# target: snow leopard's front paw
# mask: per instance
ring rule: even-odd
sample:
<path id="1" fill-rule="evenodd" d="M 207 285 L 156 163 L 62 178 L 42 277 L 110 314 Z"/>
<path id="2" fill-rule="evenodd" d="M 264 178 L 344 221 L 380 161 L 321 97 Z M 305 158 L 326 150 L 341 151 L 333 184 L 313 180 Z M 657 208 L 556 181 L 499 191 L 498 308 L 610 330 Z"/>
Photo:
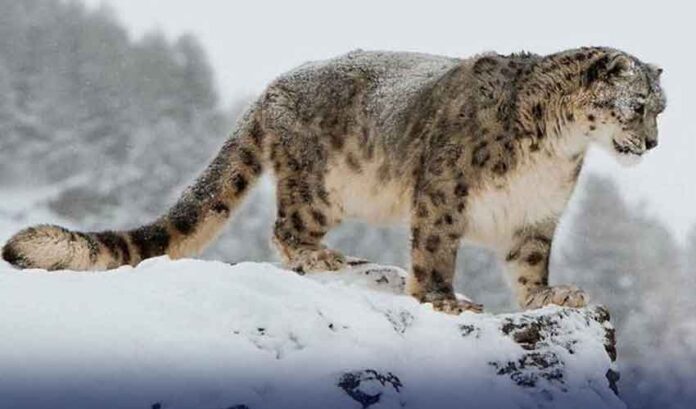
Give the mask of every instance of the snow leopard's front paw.
<path id="1" fill-rule="evenodd" d="M 420 302 L 432 304 L 434 310 L 452 315 L 458 315 L 466 311 L 477 313 L 483 312 L 483 305 L 468 300 L 452 298 L 439 298 L 430 300 L 426 299 Z"/>
<path id="2" fill-rule="evenodd" d="M 527 296 L 524 307 L 527 309 L 534 309 L 553 304 L 561 306 L 576 308 L 580 308 L 587 305 L 589 297 L 584 291 L 573 285 L 560 285 L 549 287 L 540 287 L 533 291 Z"/>
<path id="3" fill-rule="evenodd" d="M 292 260 L 289 267 L 293 270 L 301 274 L 313 272 L 334 271 L 340 270 L 346 266 L 346 257 L 338 251 L 324 248 L 320 249 L 302 249 Z"/>
<path id="4" fill-rule="evenodd" d="M 454 315 L 458 315 L 466 311 L 477 313 L 483 313 L 483 305 L 466 300 L 459 300 L 455 299 L 453 300 L 447 299 L 433 302 L 433 306 L 435 310 L 449 314 Z"/>

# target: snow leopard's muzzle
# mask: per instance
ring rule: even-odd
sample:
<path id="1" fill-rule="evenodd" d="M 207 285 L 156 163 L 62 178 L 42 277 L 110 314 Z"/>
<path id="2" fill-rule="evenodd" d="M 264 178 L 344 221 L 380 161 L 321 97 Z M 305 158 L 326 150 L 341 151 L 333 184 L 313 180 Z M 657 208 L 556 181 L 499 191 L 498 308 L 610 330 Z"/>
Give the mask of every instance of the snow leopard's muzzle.
<path id="1" fill-rule="evenodd" d="M 656 116 L 646 116 L 629 124 L 622 128 L 621 132 L 617 133 L 612 139 L 612 144 L 614 149 L 618 154 L 625 155 L 634 155 L 641 156 L 649 150 L 653 149 L 658 146 L 658 132 Z"/>

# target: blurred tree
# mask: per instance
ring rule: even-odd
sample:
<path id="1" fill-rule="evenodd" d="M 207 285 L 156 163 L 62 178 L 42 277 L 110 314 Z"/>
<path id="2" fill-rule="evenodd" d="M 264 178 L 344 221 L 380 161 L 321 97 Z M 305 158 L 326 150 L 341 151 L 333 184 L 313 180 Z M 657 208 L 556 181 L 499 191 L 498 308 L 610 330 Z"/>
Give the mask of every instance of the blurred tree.
<path id="1" fill-rule="evenodd" d="M 696 291 L 696 228 L 692 228 L 685 243 L 681 268 L 678 273 L 660 277 L 664 283 L 654 291 L 658 295 L 647 299 L 646 304 L 654 309 L 654 313 L 642 320 L 649 325 L 641 329 L 640 317 L 636 316 L 631 326 L 635 330 L 625 335 L 629 339 L 622 342 L 642 348 L 643 355 L 631 360 L 625 360 L 622 369 L 623 398 L 631 409 L 650 409 L 654 408 L 677 409 L 691 407 L 696 399 L 696 388 L 693 381 L 694 373 L 693 369 L 696 364 L 696 323 L 693 312 L 696 307 L 696 299 L 693 295 Z M 654 320 L 661 323 L 658 333 L 650 332 L 655 330 Z M 665 308 L 656 303 L 666 303 Z"/>
<path id="2" fill-rule="evenodd" d="M 627 341 L 634 336 L 640 336 L 645 342 L 641 346 L 654 345 L 670 323 L 659 317 L 669 313 L 676 306 L 670 294 L 679 275 L 680 251 L 669 230 L 657 220 L 647 215 L 641 210 L 642 206 L 630 206 L 612 180 L 594 175 L 588 175 L 581 197 L 579 211 L 573 219 L 569 230 L 570 244 L 560 251 L 561 261 L 558 265 L 559 274 L 551 274 L 552 282 L 574 282 L 590 293 L 593 302 L 608 305 L 618 330 Z M 623 357 L 636 357 L 641 353 L 633 343 L 625 342 L 620 350 Z"/>
<path id="3" fill-rule="evenodd" d="M 687 237 L 685 249 L 685 273 L 686 271 L 685 278 L 691 283 L 696 283 L 696 226 L 693 226 L 690 231 Z M 694 301 L 696 302 L 696 298 Z"/>
<path id="4" fill-rule="evenodd" d="M 2 129 L 0 160 L 8 174 L 22 175 L 22 179 L 4 176 L 0 182 L 26 184 L 30 179 L 33 184 L 49 183 L 66 188 L 51 202 L 52 210 L 86 224 L 101 225 L 110 221 L 135 223 L 153 217 L 171 203 L 172 193 L 201 169 L 223 140 L 228 125 L 219 109 L 210 66 L 200 44 L 191 35 L 170 41 L 158 33 L 149 34 L 136 41 L 132 40 L 108 7 L 88 8 L 76 1 L 40 0 L 13 1 L 0 0 L 0 78 Z"/>
<path id="5" fill-rule="evenodd" d="M 16 99 L 11 76 L 5 65 L 4 60 L 0 57 L 0 152 L 13 152 L 19 142 L 16 134 L 12 130 L 15 125 L 17 114 Z M 13 166 L 6 162 L 0 162 L 0 183 L 6 183 L 16 177 Z"/>
<path id="6" fill-rule="evenodd" d="M 214 91 L 212 70 L 207 57 L 199 41 L 193 35 L 184 35 L 178 39 L 173 49 L 176 53 L 182 70 L 180 83 L 183 89 L 183 104 L 188 110 L 187 115 L 192 118 L 197 111 L 206 111 L 216 109 L 218 102 L 216 93 Z"/>

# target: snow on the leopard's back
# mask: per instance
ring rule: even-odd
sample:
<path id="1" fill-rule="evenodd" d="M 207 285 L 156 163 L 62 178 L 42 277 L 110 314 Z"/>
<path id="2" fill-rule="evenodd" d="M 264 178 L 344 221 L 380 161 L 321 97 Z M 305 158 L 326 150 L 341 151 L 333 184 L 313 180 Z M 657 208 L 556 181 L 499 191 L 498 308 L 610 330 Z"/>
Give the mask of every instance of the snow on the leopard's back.
<path id="1" fill-rule="evenodd" d="M 602 308 L 576 310 L 549 308 L 526 314 L 495 315 L 466 313 L 456 317 L 440 314 L 402 294 L 403 270 L 370 265 L 357 266 L 346 272 L 301 276 L 268 264 L 244 263 L 233 266 L 218 262 L 156 258 L 137 266 L 97 273 L 18 271 L 0 263 L 0 407 L 9 408 L 264 408 L 433 408 L 464 404 L 479 408 L 624 408 L 623 404 L 612 390 L 614 375 L 611 359 L 611 329 Z"/>

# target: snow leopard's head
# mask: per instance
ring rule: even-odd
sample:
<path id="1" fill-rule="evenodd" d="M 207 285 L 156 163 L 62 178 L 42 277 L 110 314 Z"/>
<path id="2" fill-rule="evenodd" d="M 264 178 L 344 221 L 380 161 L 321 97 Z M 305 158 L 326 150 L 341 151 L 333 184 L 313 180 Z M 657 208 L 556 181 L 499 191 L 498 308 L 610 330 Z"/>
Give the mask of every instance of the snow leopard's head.
<path id="1" fill-rule="evenodd" d="M 615 156 L 620 163 L 629 165 L 638 162 L 646 151 L 656 147 L 658 142 L 657 116 L 666 108 L 666 98 L 658 80 L 663 70 L 651 64 L 645 64 L 636 58 L 618 50 L 604 49 L 590 60 L 584 75 L 585 112 L 589 134 L 602 146 Z"/>

